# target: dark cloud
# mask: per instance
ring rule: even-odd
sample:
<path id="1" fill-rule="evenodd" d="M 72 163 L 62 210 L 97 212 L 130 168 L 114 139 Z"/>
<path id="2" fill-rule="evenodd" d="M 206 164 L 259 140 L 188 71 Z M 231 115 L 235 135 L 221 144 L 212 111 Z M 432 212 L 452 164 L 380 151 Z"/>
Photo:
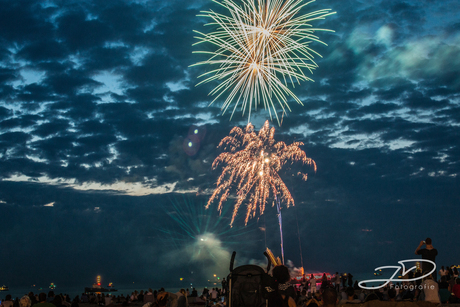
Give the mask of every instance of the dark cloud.
<path id="1" fill-rule="evenodd" d="M 384 114 L 393 111 L 397 110 L 400 108 L 397 104 L 391 103 L 381 103 L 377 102 L 368 106 L 361 107 L 358 112 L 359 112 L 361 116 L 365 115 L 366 114 Z"/>
<path id="2" fill-rule="evenodd" d="M 181 68 L 175 63 L 173 59 L 166 55 L 151 53 L 143 61 L 141 66 L 132 66 L 126 73 L 125 78 L 127 82 L 138 86 L 151 85 L 168 82 L 177 81 L 183 77 Z"/>
<path id="3" fill-rule="evenodd" d="M 2 9 L 0 13 L 0 36 L 4 44 L 11 47 L 16 43 L 22 44 L 43 38 L 47 38 L 52 31 L 53 25 L 46 19 L 49 17 L 46 11 L 42 11 L 40 4 L 34 1 L 24 0 L 26 1 L 17 1 L 13 2 L 9 1 L 2 1 Z"/>
<path id="4" fill-rule="evenodd" d="M 108 25 L 99 20 L 96 16 L 90 18 L 82 9 L 78 8 L 72 9 L 57 18 L 56 21 L 58 27 L 56 35 L 61 39 L 64 40 L 64 44 L 73 52 L 82 51 L 96 47 L 103 46 L 106 41 L 111 41 L 113 37 L 113 32 Z"/>
<path id="5" fill-rule="evenodd" d="M 12 111 L 11 110 L 4 107 L 0 107 L 0 118 L 3 119 L 10 116 L 12 113 Z"/>
<path id="6" fill-rule="evenodd" d="M 44 61 L 58 61 L 64 59 L 68 54 L 64 45 L 52 38 L 50 38 L 48 34 L 44 40 L 35 41 L 27 45 L 19 51 L 17 55 L 21 58 L 27 61 L 39 62 Z"/>
<path id="7" fill-rule="evenodd" d="M 118 70 L 131 64 L 131 60 L 129 58 L 130 53 L 134 51 L 124 45 L 119 47 L 113 47 L 109 48 L 105 47 L 100 47 L 94 48 L 90 51 L 85 59 L 85 66 L 88 70 L 92 71 L 103 70 L 109 70 L 116 69 Z"/>
<path id="8" fill-rule="evenodd" d="M 92 89 L 102 84 L 94 80 L 78 71 L 74 70 L 70 70 L 68 71 L 54 74 L 47 77 L 44 83 L 50 87 L 50 89 L 58 94 L 65 95 L 69 95 L 76 94 L 80 90 L 84 88 L 87 89 Z"/>
<path id="9" fill-rule="evenodd" d="M 404 105 L 411 108 L 416 109 L 441 109 L 447 106 L 448 106 L 448 101 L 446 100 L 437 101 L 432 99 L 432 98 L 424 96 L 422 93 L 418 92 L 413 92 L 405 99 L 404 100 Z"/>

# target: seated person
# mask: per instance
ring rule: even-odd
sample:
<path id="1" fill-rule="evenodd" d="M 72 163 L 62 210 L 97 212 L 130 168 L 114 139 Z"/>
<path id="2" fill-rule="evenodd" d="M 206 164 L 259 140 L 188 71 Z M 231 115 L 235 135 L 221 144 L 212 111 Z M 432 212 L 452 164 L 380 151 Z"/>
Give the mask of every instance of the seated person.
<path id="1" fill-rule="evenodd" d="M 434 282 L 432 275 L 428 275 L 422 283 L 421 286 L 423 287 L 424 299 L 426 301 L 432 302 L 433 303 L 438 304 L 440 303 L 439 294 L 439 289 L 438 284 L 435 280 Z"/>
<path id="2" fill-rule="evenodd" d="M 390 288 L 388 291 L 388 301 L 394 301 L 392 302 L 396 301 L 396 297 L 397 293 L 395 288 Z"/>
<path id="3" fill-rule="evenodd" d="M 449 299 L 449 303 L 460 303 L 460 279 L 458 278 L 455 279 L 455 284 L 452 286 L 450 290 L 452 293 L 451 297 Z"/>
<path id="4" fill-rule="evenodd" d="M 361 302 L 355 295 L 355 291 L 353 287 L 349 287 L 346 289 L 347 299 L 345 300 L 341 300 L 340 302 L 341 304 L 348 303 L 352 304 L 355 303 L 361 303 Z"/>

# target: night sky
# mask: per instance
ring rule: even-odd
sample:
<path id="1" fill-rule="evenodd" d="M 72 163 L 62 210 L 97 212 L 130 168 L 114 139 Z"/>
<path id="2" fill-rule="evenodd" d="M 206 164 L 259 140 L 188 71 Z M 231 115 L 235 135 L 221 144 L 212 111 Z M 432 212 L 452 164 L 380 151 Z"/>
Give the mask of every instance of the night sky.
<path id="1" fill-rule="evenodd" d="M 209 0 L 127 1 L 21 1 L 1 0 L 0 5 L 0 226 L 0 284 L 23 286 L 34 284 L 91 284 L 98 274 L 118 285 L 134 281 L 160 286 L 180 286 L 180 280 L 202 284 L 214 274 L 227 275 L 230 252 L 237 251 L 237 264 L 265 263 L 262 253 L 267 245 L 279 256 L 279 233 L 275 208 L 268 206 L 265 214 L 244 225 L 242 213 L 231 229 L 229 225 L 233 203 L 229 202 L 220 218 L 216 212 L 217 202 L 207 210 L 203 208 L 215 186 L 220 170 L 210 166 L 221 151 L 217 146 L 234 126 L 245 127 L 248 118 L 237 112 L 230 122 L 230 114 L 220 114 L 221 100 L 209 106 L 212 99 L 208 94 L 218 83 L 195 86 L 208 66 L 189 67 L 204 57 L 194 53 L 194 30 L 209 32 L 205 18 L 195 16 L 202 10 L 219 8 Z M 419 242 L 430 236 L 439 252 L 437 265 L 459 264 L 460 134 L 460 3 L 455 0 L 438 1 L 430 0 L 394 1 L 320 0 L 308 5 L 304 12 L 328 8 L 338 13 L 312 25 L 336 31 L 317 33 L 328 46 L 314 43 L 310 46 L 324 57 L 315 57 L 319 66 L 311 76 L 316 82 L 304 82 L 292 89 L 305 106 L 289 101 L 293 111 L 285 115 L 281 128 L 274 120 L 276 141 L 303 142 L 302 150 L 318 164 L 317 173 L 310 171 L 308 181 L 280 172 L 294 198 L 296 206 L 282 210 L 286 260 L 292 268 L 304 265 L 306 271 L 368 273 L 378 266 L 396 265 L 398 260 L 411 259 Z M 183 146 L 192 128 L 199 128 L 203 140 L 193 139 L 196 153 Z M 250 119 L 258 131 L 269 116 L 262 108 Z"/>

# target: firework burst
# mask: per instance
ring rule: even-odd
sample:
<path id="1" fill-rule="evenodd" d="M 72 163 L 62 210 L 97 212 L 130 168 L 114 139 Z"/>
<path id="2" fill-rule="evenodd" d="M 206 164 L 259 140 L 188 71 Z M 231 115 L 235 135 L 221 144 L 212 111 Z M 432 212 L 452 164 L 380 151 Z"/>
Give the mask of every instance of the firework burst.
<path id="1" fill-rule="evenodd" d="M 313 33 L 317 31 L 332 31 L 327 29 L 311 28 L 310 21 L 323 19 L 334 13 L 327 9 L 320 10 L 301 15 L 300 10 L 313 1 L 303 3 L 303 0 L 241 0 L 241 6 L 232 0 L 212 0 L 227 10 L 229 14 L 225 15 L 212 11 L 203 11 L 200 16 L 213 19 L 208 25 L 214 26 L 216 31 L 206 34 L 196 31 L 198 42 L 193 45 L 204 43 L 214 45 L 215 51 L 194 51 L 210 56 L 207 60 L 192 65 L 210 65 L 216 67 L 200 76 L 205 78 L 200 84 L 217 80 L 221 83 L 208 94 L 215 97 L 211 104 L 222 95 L 229 93 L 222 106 L 222 112 L 225 113 L 234 100 L 235 102 L 232 113 L 232 117 L 241 100 L 241 109 L 244 114 L 247 109 L 249 122 L 252 109 L 256 110 L 261 100 L 272 118 L 273 113 L 279 122 L 277 107 L 281 107 L 283 113 L 290 109 L 286 97 L 291 96 L 298 104 L 303 104 L 289 88 L 288 84 L 293 85 L 302 81 L 314 81 L 304 74 L 304 70 L 311 72 L 318 66 L 314 60 L 314 55 L 321 56 L 309 47 L 311 42 L 318 42 L 326 45 Z"/>
<path id="2" fill-rule="evenodd" d="M 235 127 L 231 130 L 230 135 L 221 140 L 219 147 L 223 147 L 226 151 L 220 154 L 214 161 L 212 167 L 217 168 L 221 163 L 226 165 L 217 181 L 217 187 L 208 202 L 206 208 L 210 206 L 214 200 L 220 197 L 217 211 L 222 212 L 223 205 L 234 188 L 237 192 L 237 200 L 234 208 L 230 225 L 232 225 L 240 207 L 247 198 L 248 200 L 245 222 L 246 225 L 250 217 L 255 217 L 258 210 L 263 215 L 266 202 L 270 199 L 278 198 L 288 207 L 294 204 L 294 200 L 285 184 L 278 173 L 288 162 L 299 162 L 305 165 L 311 165 L 316 172 L 316 165 L 315 161 L 307 157 L 304 151 L 298 147 L 304 144 L 297 141 L 288 146 L 283 142 L 274 142 L 275 127 L 270 128 L 267 120 L 257 135 L 253 126 L 250 122 L 243 131 L 240 127 Z M 307 173 L 297 172 L 303 180 L 307 180 Z"/>

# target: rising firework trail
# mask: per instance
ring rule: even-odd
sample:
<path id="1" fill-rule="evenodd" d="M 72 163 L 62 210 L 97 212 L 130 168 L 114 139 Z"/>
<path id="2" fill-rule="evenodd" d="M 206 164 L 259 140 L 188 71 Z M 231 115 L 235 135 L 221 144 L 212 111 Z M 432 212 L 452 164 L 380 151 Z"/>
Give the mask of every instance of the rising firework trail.
<path id="1" fill-rule="evenodd" d="M 223 206 L 229 197 L 232 191 L 236 191 L 237 199 L 234 208 L 230 225 L 232 225 L 240 207 L 244 201 L 248 200 L 245 221 L 246 226 L 250 217 L 255 217 L 256 213 L 264 214 L 266 202 L 270 200 L 274 202 L 276 197 L 288 207 L 294 204 L 294 200 L 285 184 L 278 173 L 288 162 L 299 162 L 304 165 L 311 165 L 316 172 L 316 163 L 312 159 L 307 157 L 304 151 L 298 147 L 304 144 L 297 141 L 288 146 L 283 142 L 274 142 L 275 127 L 270 128 L 267 120 L 257 135 L 253 126 L 250 122 L 244 130 L 236 126 L 231 130 L 230 135 L 221 140 L 219 147 L 223 147 L 226 151 L 220 154 L 214 161 L 212 165 L 214 169 L 223 164 L 224 168 L 217 181 L 217 187 L 208 202 L 206 208 L 210 206 L 214 200 L 219 198 L 218 212 L 222 213 Z M 301 176 L 303 180 L 307 180 L 307 173 L 300 172 L 296 174 Z"/>
<path id="2" fill-rule="evenodd" d="M 198 85 L 213 81 L 221 82 L 209 94 L 215 97 L 211 104 L 221 96 L 227 96 L 222 106 L 222 112 L 225 113 L 232 103 L 235 102 L 232 112 L 232 117 L 240 102 L 243 116 L 247 109 L 249 122 L 252 109 L 256 110 L 261 101 L 268 110 L 271 118 L 274 114 L 279 123 L 277 111 L 280 107 L 283 113 L 290 109 L 287 98 L 289 95 L 298 103 L 303 105 L 299 98 L 290 90 L 288 85 L 300 84 L 300 81 L 314 81 L 305 75 L 304 71 L 312 72 L 318 66 L 314 60 L 314 55 L 321 56 L 309 47 L 312 42 L 324 43 L 313 33 L 317 31 L 332 31 L 327 29 L 313 28 L 309 22 L 323 19 L 334 13 L 329 8 L 303 14 L 301 10 L 313 1 L 305 2 L 301 0 L 212 0 L 226 9 L 227 14 L 218 13 L 213 11 L 202 11 L 200 16 L 212 19 L 207 25 L 213 26 L 215 30 L 207 34 L 195 31 L 198 42 L 193 45 L 205 43 L 212 45 L 214 49 L 210 51 L 194 51 L 209 56 L 207 60 L 199 62 L 193 65 L 209 65 L 214 67 L 199 77 L 206 77 Z"/>

